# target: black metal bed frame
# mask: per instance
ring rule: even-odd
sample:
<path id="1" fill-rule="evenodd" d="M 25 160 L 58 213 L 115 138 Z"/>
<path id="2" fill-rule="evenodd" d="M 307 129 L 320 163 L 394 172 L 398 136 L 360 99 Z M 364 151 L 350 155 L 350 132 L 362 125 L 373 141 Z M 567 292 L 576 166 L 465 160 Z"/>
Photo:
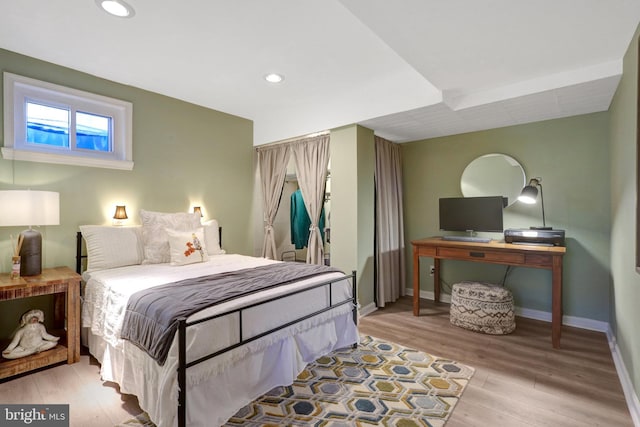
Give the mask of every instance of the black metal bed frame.
<path id="1" fill-rule="evenodd" d="M 187 386 L 186 381 L 187 369 L 270 334 L 288 327 L 343 305 L 351 303 L 353 307 L 352 312 L 353 323 L 357 325 L 357 294 L 356 273 L 354 269 L 351 274 L 319 283 L 309 287 L 291 292 L 246 306 L 230 310 L 193 321 L 189 321 L 184 317 L 178 318 L 178 361 L 177 376 L 179 393 L 178 398 L 178 427 L 186 427 Z M 243 312 L 254 307 L 260 306 L 276 300 L 310 291 L 322 287 L 327 287 L 329 294 L 329 306 L 298 318 L 259 334 L 245 339 L 242 332 L 243 326 Z M 187 362 L 186 340 L 187 328 L 205 322 L 238 312 L 238 320 L 239 341 L 236 343 L 222 349 L 201 357 L 191 362 Z M 352 297 L 334 304 L 331 284 L 350 279 L 352 283 Z M 76 241 L 77 245 L 76 252 L 76 270 L 79 275 L 82 271 L 82 259 L 87 257 L 82 252 L 82 232 L 77 232 Z M 219 238 L 221 243 L 221 228 L 219 228 Z"/>

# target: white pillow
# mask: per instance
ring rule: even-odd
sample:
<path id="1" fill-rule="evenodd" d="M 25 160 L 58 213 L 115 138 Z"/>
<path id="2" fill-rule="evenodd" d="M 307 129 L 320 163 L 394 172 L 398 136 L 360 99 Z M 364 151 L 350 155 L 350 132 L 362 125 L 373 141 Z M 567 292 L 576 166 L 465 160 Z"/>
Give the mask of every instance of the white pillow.
<path id="1" fill-rule="evenodd" d="M 125 227 L 104 226 L 92 225 L 83 225 L 79 227 L 86 244 L 87 252 L 87 267 L 86 271 L 92 271 L 125 266 L 142 264 L 143 256 L 143 251 L 141 239 L 141 226 Z"/>
<path id="2" fill-rule="evenodd" d="M 166 230 L 167 228 L 179 231 L 190 231 L 201 227 L 200 220 L 200 214 L 183 212 L 175 213 L 164 213 L 141 210 L 140 215 L 142 226 L 142 239 L 144 251 L 144 258 L 142 264 L 166 263 L 170 262 L 170 255 L 168 238 Z"/>
<path id="3" fill-rule="evenodd" d="M 226 251 L 222 249 L 219 240 L 219 226 L 217 220 L 213 219 L 202 223 L 204 230 L 204 234 L 205 242 L 209 256 L 210 255 L 226 254 Z"/>
<path id="4" fill-rule="evenodd" d="M 207 261 L 208 257 L 205 240 L 203 227 L 196 230 L 188 231 L 181 231 L 169 229 L 165 230 L 167 234 L 170 251 L 170 261 L 171 265 L 183 265 Z"/>

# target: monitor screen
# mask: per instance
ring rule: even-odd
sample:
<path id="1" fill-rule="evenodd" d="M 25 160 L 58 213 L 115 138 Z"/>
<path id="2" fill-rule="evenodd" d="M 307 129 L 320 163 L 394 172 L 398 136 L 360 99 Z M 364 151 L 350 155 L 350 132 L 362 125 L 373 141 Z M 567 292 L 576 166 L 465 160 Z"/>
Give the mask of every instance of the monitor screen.
<path id="1" fill-rule="evenodd" d="M 500 196 L 493 197 L 473 197 L 439 198 L 439 213 L 440 229 L 448 231 L 470 231 L 503 232 L 503 210 L 506 201 L 504 197 Z"/>

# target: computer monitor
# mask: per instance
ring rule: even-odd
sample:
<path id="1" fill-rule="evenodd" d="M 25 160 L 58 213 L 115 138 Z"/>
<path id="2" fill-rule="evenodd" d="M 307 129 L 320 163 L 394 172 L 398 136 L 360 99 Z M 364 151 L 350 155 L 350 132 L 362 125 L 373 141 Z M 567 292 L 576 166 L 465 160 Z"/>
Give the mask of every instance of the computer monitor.
<path id="1" fill-rule="evenodd" d="M 440 229 L 445 231 L 490 232 L 503 232 L 503 209 L 506 205 L 506 198 L 499 196 L 494 196 L 490 197 L 471 197 L 439 198 L 439 220 Z"/>

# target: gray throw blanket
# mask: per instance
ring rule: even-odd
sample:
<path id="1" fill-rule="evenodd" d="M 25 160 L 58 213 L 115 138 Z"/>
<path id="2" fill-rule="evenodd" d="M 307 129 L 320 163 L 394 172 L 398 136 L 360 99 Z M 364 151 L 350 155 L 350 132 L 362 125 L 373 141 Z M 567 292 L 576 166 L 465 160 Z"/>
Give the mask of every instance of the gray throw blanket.
<path id="1" fill-rule="evenodd" d="M 154 287 L 134 293 L 128 302 L 121 334 L 123 339 L 129 340 L 145 351 L 161 365 L 165 363 L 172 341 L 178 326 L 177 318 L 187 317 L 202 309 L 260 291 L 288 284 L 303 279 L 329 272 L 340 272 L 337 269 L 322 265 L 315 265 L 291 262 L 285 262 L 183 280 Z"/>

